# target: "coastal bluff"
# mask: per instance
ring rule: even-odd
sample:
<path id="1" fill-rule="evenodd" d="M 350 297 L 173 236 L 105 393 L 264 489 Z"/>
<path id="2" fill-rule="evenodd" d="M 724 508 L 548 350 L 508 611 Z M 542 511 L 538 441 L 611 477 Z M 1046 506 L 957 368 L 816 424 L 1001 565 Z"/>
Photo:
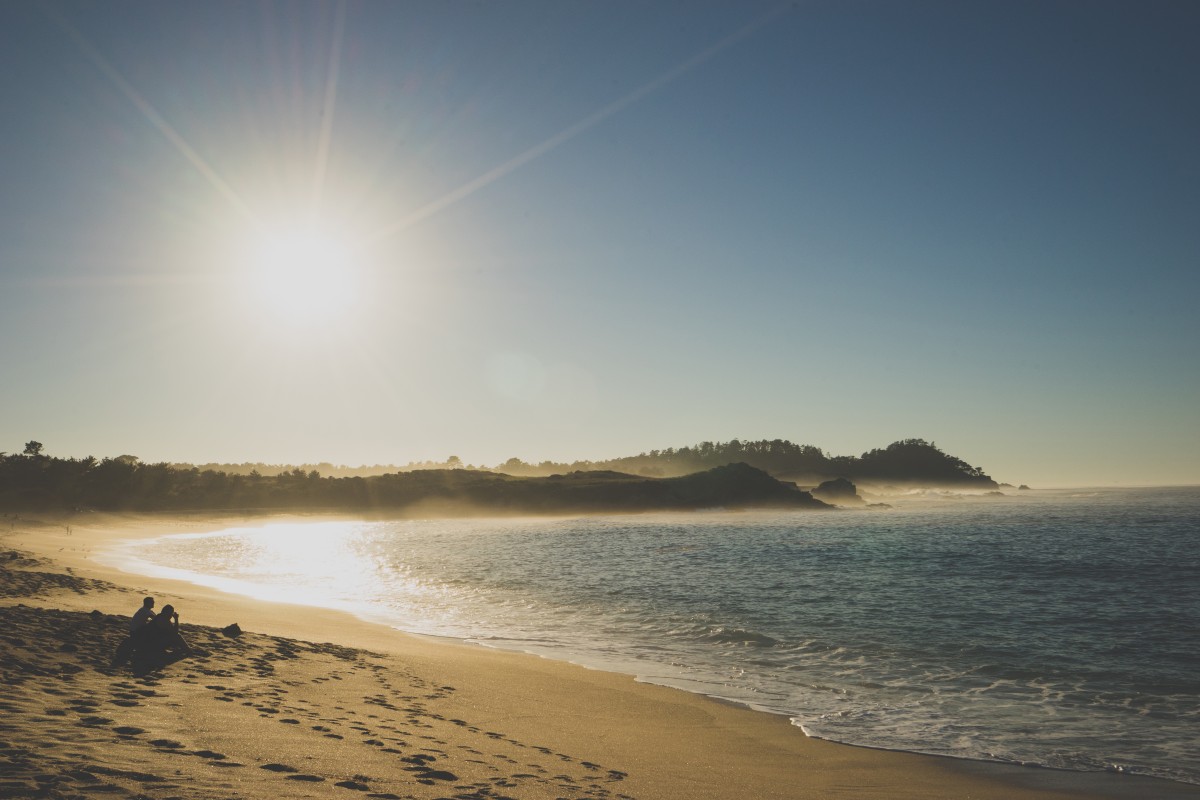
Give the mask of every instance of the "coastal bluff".
<path id="1" fill-rule="evenodd" d="M 425 469 L 363 477 L 334 478 L 300 470 L 270 476 L 255 474 L 246 476 L 109 459 L 82 470 L 77 462 L 35 457 L 8 458 L 8 480 L 0 481 L 0 509 L 7 511 L 84 511 L 145 512 L 234 510 L 244 512 L 322 511 L 403 517 L 439 517 L 592 514 L 761 508 L 828 509 L 832 507 L 790 482 L 777 479 L 764 470 L 742 463 L 732 463 L 682 476 L 656 477 L 606 470 L 579 470 L 547 476 L 523 476 L 469 469 Z"/>
<path id="2" fill-rule="evenodd" d="M 543 477 L 525 477 L 458 470 L 425 470 L 381 476 L 370 485 L 372 506 L 443 515 L 512 514 L 612 513 L 698 510 L 716 508 L 783 508 L 828 509 L 832 507 L 788 482 L 777 480 L 764 471 L 740 462 L 674 478 L 656 478 L 605 470 L 571 472 Z"/>

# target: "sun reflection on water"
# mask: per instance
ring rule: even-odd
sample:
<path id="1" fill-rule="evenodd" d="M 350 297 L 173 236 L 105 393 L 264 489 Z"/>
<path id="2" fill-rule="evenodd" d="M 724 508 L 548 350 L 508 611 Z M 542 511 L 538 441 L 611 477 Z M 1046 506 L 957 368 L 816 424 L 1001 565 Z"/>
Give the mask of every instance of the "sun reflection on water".
<path id="1" fill-rule="evenodd" d="M 378 615 L 378 599 L 388 593 L 420 598 L 438 590 L 410 577 L 404 567 L 384 558 L 378 547 L 371 547 L 370 524 L 351 522 L 271 523 L 260 527 L 228 529 L 212 533 L 165 537 L 150 541 L 130 542 L 111 554 L 114 565 L 142 574 L 177 579 L 270 601 L 336 608 L 370 616 Z M 203 547 L 196 547 L 196 540 L 206 540 Z"/>

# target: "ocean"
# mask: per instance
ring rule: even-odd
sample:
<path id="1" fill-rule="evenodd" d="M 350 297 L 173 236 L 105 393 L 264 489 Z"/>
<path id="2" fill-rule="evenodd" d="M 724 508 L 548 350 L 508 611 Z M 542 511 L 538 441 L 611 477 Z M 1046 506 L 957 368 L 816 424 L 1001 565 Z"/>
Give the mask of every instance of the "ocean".
<path id="1" fill-rule="evenodd" d="M 562 518 L 288 523 L 172 537 L 127 546 L 114 555 L 131 571 L 175 577 L 262 598 L 340 608 L 409 632 L 461 639 L 604 669 L 786 715 L 810 736 L 865 746 L 1073 770 L 1123 772 L 1200 785 L 1200 487 L 1008 492 L 1006 497 L 918 491 L 887 500 L 893 508 L 814 512 L 728 512 Z"/>

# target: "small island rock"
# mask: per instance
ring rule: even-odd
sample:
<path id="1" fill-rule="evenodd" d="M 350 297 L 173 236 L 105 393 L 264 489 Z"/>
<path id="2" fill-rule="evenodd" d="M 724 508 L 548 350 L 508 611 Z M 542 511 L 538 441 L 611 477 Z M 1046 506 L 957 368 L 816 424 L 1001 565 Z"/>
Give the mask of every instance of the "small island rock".
<path id="1" fill-rule="evenodd" d="M 860 504 L 865 501 L 858 495 L 856 485 L 846 478 L 837 478 L 822 483 L 810 492 L 813 496 L 825 502 L 841 505 L 852 504 Z"/>

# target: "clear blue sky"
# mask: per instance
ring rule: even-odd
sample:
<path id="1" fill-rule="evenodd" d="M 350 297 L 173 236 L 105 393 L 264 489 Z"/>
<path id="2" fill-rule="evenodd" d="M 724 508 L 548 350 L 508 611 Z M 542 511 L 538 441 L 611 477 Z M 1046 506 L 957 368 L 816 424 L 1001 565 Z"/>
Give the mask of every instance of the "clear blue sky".
<path id="1" fill-rule="evenodd" d="M 135 454 L 144 460 L 393 463 L 458 456 L 470 464 L 611 457 L 708 440 L 783 438 L 850 455 L 906 437 L 926 438 L 1004 481 L 1038 484 L 1200 483 L 1200 3 L 1186 2 L 727 2 L 437 2 L 266 3 L 6 2 L 0 8 L 0 450 L 18 451 L 32 438 L 58 456 Z"/>

